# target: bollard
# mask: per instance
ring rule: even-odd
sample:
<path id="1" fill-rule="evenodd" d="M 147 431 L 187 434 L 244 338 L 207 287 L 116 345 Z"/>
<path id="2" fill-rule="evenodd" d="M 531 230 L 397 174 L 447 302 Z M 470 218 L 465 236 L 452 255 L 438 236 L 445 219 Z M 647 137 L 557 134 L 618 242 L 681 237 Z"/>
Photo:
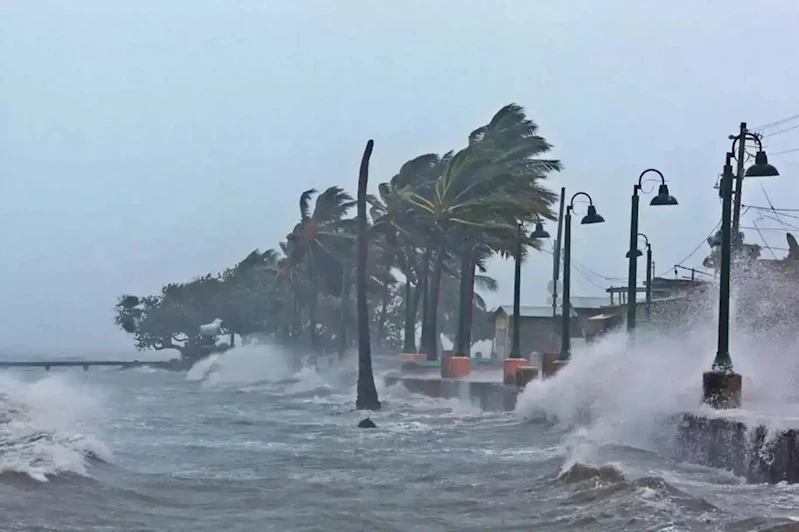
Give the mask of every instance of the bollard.
<path id="1" fill-rule="evenodd" d="M 470 373 L 470 366 L 471 358 L 467 357 L 454 356 L 449 359 L 450 375 L 453 378 L 460 378 L 468 376 Z"/>
<path id="2" fill-rule="evenodd" d="M 703 373 L 703 402 L 716 409 L 735 409 L 741 407 L 742 375 L 731 372 L 717 372 L 711 371 Z"/>
<path id="3" fill-rule="evenodd" d="M 543 378 L 548 378 L 554 376 L 555 374 L 560 368 L 557 363 L 559 354 L 558 352 L 546 352 L 541 355 L 541 374 Z M 565 362 L 564 360 L 559 362 Z"/>
<path id="4" fill-rule="evenodd" d="M 529 361 L 524 358 L 506 358 L 503 362 L 503 380 L 504 384 L 514 385 L 516 381 L 516 369 L 519 367 L 529 366 Z"/>
<path id="5" fill-rule="evenodd" d="M 515 377 L 516 381 L 516 386 L 521 389 L 522 389 L 531 381 L 537 378 L 538 374 L 538 368 L 530 366 L 522 366 L 516 368 L 516 373 Z"/>

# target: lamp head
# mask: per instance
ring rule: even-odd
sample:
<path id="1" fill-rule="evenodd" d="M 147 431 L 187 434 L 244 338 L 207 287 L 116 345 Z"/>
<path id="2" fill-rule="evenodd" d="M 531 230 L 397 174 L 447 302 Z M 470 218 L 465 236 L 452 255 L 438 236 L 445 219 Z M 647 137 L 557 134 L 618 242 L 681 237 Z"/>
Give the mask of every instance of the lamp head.
<path id="1" fill-rule="evenodd" d="M 659 190 L 657 195 L 651 200 L 650 205 L 655 206 L 672 206 L 678 204 L 677 199 L 670 195 L 668 187 L 665 183 L 659 186 Z"/>
<path id="2" fill-rule="evenodd" d="M 589 205 L 587 214 L 581 219 L 581 224 L 589 224 L 602 223 L 605 221 L 603 217 L 597 213 L 594 204 Z"/>
<path id="3" fill-rule="evenodd" d="M 755 160 L 755 164 L 748 168 L 745 173 L 745 177 L 771 177 L 778 176 L 779 174 L 778 170 L 772 165 L 768 163 L 767 155 L 763 150 L 759 150 L 756 154 Z"/>
<path id="4" fill-rule="evenodd" d="M 550 234 L 544 229 L 543 225 L 540 221 L 537 222 L 533 231 L 530 235 L 530 239 L 545 239 L 550 237 Z"/>
<path id="5" fill-rule="evenodd" d="M 641 257 L 643 254 L 641 250 L 640 249 L 636 249 L 636 257 Z M 625 258 L 630 258 L 630 252 L 628 251 L 625 256 L 627 257 Z"/>

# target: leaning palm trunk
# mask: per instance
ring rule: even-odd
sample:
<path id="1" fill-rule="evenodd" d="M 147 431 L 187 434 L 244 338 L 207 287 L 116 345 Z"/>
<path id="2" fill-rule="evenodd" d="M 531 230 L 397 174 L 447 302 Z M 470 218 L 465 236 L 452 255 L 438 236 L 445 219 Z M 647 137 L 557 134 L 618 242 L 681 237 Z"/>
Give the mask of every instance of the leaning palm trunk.
<path id="1" fill-rule="evenodd" d="M 415 335 L 416 319 L 418 300 L 415 296 L 413 286 L 410 281 L 410 277 L 406 275 L 405 291 L 404 296 L 405 313 L 404 328 L 404 334 L 403 353 L 416 353 L 416 348 Z M 416 292 L 418 293 L 418 287 Z"/>
<path id="2" fill-rule="evenodd" d="M 375 385 L 372 365 L 369 330 L 369 318 L 366 291 L 366 275 L 368 255 L 368 239 L 366 213 L 366 192 L 368 181 L 368 166 L 373 147 L 373 140 L 368 140 L 360 166 L 357 199 L 358 239 L 358 258 L 356 284 L 358 319 L 358 335 L 359 355 L 356 408 L 360 410 L 377 410 L 381 406 Z"/>
<path id="3" fill-rule="evenodd" d="M 311 298 L 309 304 L 309 320 L 308 333 L 312 349 L 316 352 L 319 352 L 319 347 L 317 325 L 318 293 L 318 279 L 312 267 L 308 269 L 311 277 Z"/>
<path id="4" fill-rule="evenodd" d="M 377 334 L 378 346 L 382 347 L 385 331 L 385 324 L 387 319 L 390 291 L 390 287 L 387 281 L 390 272 L 386 271 L 386 280 L 382 288 L 382 292 L 381 311 L 379 317 Z"/>
<path id="5" fill-rule="evenodd" d="M 473 324 L 474 308 L 474 289 L 476 269 L 476 258 L 474 248 L 469 252 L 469 263 L 466 296 L 466 321 L 464 331 L 465 337 L 463 340 L 463 345 L 467 356 L 470 356 L 471 350 L 471 336 Z"/>
<path id="6" fill-rule="evenodd" d="M 440 335 L 438 331 L 438 323 L 437 319 L 438 307 L 445 254 L 445 250 L 443 241 L 438 245 L 434 264 L 429 280 L 428 311 L 428 334 L 426 339 L 423 339 L 424 345 L 424 351 L 427 355 L 427 360 L 437 360 L 439 351 Z"/>
<path id="7" fill-rule="evenodd" d="M 430 261 L 430 250 L 428 247 L 425 251 L 422 266 L 421 298 L 422 302 L 421 330 L 420 345 L 420 353 L 427 354 L 427 360 L 435 360 L 435 353 L 426 350 L 429 345 L 430 329 L 430 309 L 429 305 L 430 299 L 430 269 L 429 265 Z"/>

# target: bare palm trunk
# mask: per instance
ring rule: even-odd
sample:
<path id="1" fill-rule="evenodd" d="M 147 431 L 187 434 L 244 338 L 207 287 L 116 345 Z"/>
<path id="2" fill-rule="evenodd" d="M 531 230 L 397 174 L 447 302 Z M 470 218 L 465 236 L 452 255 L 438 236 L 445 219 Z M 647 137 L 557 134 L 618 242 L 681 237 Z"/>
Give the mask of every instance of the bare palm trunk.
<path id="1" fill-rule="evenodd" d="M 464 332 L 465 336 L 463 343 L 464 348 L 466 352 L 466 356 L 470 356 L 472 343 L 471 339 L 473 323 L 474 309 L 474 288 L 476 269 L 476 258 L 473 248 L 469 254 L 469 259 L 468 278 L 466 294 L 466 320 Z"/>
<path id="2" fill-rule="evenodd" d="M 409 275 L 406 275 L 405 291 L 404 298 L 405 312 L 403 353 L 416 353 L 416 347 L 415 334 L 416 330 L 416 319 L 418 300 L 414 295 L 413 285 L 411 284 Z"/>
<path id="3" fill-rule="evenodd" d="M 369 318 L 366 291 L 366 275 L 368 255 L 368 239 L 366 213 L 366 193 L 368 181 L 368 166 L 373 147 L 373 140 L 368 140 L 361 163 L 359 175 L 357 199 L 358 239 L 358 258 L 356 284 L 358 317 L 359 323 L 358 331 L 359 355 L 356 408 L 360 410 L 378 410 L 381 406 L 375 385 L 372 364 L 369 328 Z"/>
<path id="4" fill-rule="evenodd" d="M 349 288 L 349 277 L 346 263 L 342 267 L 341 305 L 340 312 L 339 347 L 338 349 L 339 355 L 343 355 L 346 351 L 348 346 L 347 333 L 348 322 Z"/>
<path id="5" fill-rule="evenodd" d="M 309 307 L 309 319 L 308 332 L 310 341 L 312 348 L 315 352 L 319 351 L 319 344 L 317 336 L 317 318 L 318 296 L 318 279 L 315 273 L 315 269 L 311 266 L 309 268 L 309 273 L 311 285 L 311 291 Z"/>
<path id="6" fill-rule="evenodd" d="M 445 253 L 444 242 L 438 244 L 434 265 L 429 282 L 428 309 L 428 336 L 424 347 L 428 360 L 437 360 L 439 351 L 440 336 L 438 328 L 438 322 L 437 317 L 441 283 Z"/>
<path id="7" fill-rule="evenodd" d="M 390 287 L 386 281 L 383 286 L 381 306 L 381 311 L 378 320 L 378 327 L 377 334 L 378 346 L 382 346 L 383 342 L 388 309 L 390 292 L 389 291 Z M 386 276 L 388 276 L 388 272 L 386 272 Z"/>
<path id="8" fill-rule="evenodd" d="M 425 250 L 422 266 L 421 297 L 422 301 L 421 333 L 420 342 L 420 353 L 427 354 L 427 360 L 435 360 L 435 355 L 426 350 L 429 345 L 430 329 L 430 314 L 429 299 L 430 270 L 429 266 L 430 252 L 429 248 Z"/>

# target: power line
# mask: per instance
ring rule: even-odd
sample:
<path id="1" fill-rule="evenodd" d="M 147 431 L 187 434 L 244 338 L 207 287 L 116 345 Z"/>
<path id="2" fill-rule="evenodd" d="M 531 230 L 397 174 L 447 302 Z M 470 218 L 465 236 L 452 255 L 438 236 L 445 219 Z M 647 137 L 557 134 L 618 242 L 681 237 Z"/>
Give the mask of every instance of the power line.
<path id="1" fill-rule="evenodd" d="M 783 232 L 788 232 L 786 228 L 782 227 L 784 228 L 759 228 L 760 231 Z M 740 226 L 741 229 L 757 230 L 758 228 L 757 227 L 749 226 Z"/>
<path id="2" fill-rule="evenodd" d="M 770 137 L 772 137 L 779 134 L 799 128 L 799 124 L 786 128 L 780 130 L 769 134 L 763 135 L 763 138 Z"/>
<path id="3" fill-rule="evenodd" d="M 755 222 L 753 222 L 753 223 L 758 234 L 763 242 L 765 246 L 769 251 L 774 259 L 778 259 L 776 255 L 769 245 L 767 241 Z"/>
<path id="4" fill-rule="evenodd" d="M 721 225 L 721 219 L 713 228 L 707 236 L 695 247 L 691 253 L 682 260 L 675 264 L 676 266 L 680 266 L 688 260 L 707 243 L 708 238 L 714 236 L 716 232 Z"/>
<path id="5" fill-rule="evenodd" d="M 795 114 L 785 118 L 772 122 L 751 129 L 754 130 L 761 130 L 777 126 L 793 120 L 799 118 L 799 114 Z"/>
<path id="6" fill-rule="evenodd" d="M 795 152 L 799 151 L 799 148 L 792 148 L 794 149 L 790 149 L 777 152 L 773 152 L 768 155 L 771 155 L 772 156 Z"/>
<path id="7" fill-rule="evenodd" d="M 741 205 L 744 207 L 751 209 L 769 211 L 782 213 L 789 212 L 799 212 L 799 208 L 795 209 L 785 208 L 776 208 L 772 206 L 768 207 L 761 206 L 747 205 Z M 787 215 L 782 214 L 786 217 Z"/>

